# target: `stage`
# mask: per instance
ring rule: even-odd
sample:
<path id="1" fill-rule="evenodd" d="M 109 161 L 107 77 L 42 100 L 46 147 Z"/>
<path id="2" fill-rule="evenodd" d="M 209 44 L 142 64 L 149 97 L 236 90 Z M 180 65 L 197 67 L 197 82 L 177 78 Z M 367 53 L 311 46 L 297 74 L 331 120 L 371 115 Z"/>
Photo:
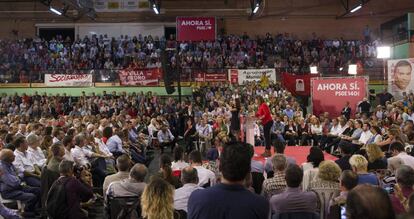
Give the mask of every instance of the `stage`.
<path id="1" fill-rule="evenodd" d="M 298 165 L 302 165 L 301 164 L 306 162 L 307 161 L 307 157 L 309 153 L 311 147 L 309 146 L 287 146 L 285 150 L 285 155 L 288 156 L 295 158 Z M 255 153 L 253 159 L 259 161 L 265 162 L 266 158 L 265 158 L 260 155 L 264 152 L 265 148 L 260 146 L 261 147 L 254 147 Z M 334 160 L 338 159 L 338 158 L 325 152 L 324 151 L 325 160 Z M 274 154 L 274 151 L 272 147 L 271 153 Z"/>

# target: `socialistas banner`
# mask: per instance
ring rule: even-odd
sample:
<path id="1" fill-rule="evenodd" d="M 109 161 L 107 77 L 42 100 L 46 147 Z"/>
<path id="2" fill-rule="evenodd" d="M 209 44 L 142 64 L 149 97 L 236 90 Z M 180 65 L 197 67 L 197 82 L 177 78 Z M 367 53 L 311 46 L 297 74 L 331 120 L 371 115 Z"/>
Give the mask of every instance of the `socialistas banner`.
<path id="1" fill-rule="evenodd" d="M 86 87 L 94 85 L 92 80 L 93 78 L 92 74 L 45 74 L 45 85 L 49 87 Z"/>
<path id="2" fill-rule="evenodd" d="M 229 69 L 228 72 L 231 83 L 234 83 L 243 84 L 247 82 L 254 82 L 252 81 L 260 82 L 261 79 L 264 73 L 267 76 L 270 82 L 276 82 L 276 73 L 275 69 Z"/>
<path id="3" fill-rule="evenodd" d="M 325 112 L 329 113 L 330 117 L 340 116 L 342 109 L 347 101 L 350 103 L 352 115 L 354 115 L 356 111 L 358 103 L 363 100 L 363 98 L 367 96 L 367 78 L 363 77 L 352 77 L 348 78 L 311 78 L 311 90 L 313 109 L 313 114 L 318 115 Z"/>
<path id="4" fill-rule="evenodd" d="M 144 86 L 157 86 L 159 85 L 159 81 L 162 76 L 161 71 L 161 69 L 155 68 L 153 69 L 134 69 L 120 70 L 119 72 L 120 84 L 124 86 L 133 86 L 137 85 Z"/>
<path id="5" fill-rule="evenodd" d="M 177 41 L 212 41 L 216 39 L 216 21 L 215 17 L 176 17 L 176 21 Z"/>

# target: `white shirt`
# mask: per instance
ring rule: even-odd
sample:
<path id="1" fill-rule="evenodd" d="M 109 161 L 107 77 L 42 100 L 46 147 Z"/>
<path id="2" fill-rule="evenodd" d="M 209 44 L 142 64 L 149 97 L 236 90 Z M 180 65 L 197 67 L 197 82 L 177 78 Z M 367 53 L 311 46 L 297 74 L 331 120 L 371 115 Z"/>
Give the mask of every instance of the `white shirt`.
<path id="1" fill-rule="evenodd" d="M 68 151 L 65 147 L 65 156 L 64 154 L 63 159 L 69 161 L 73 161 L 74 163 L 74 159 L 72 155 L 71 151 Z"/>
<path id="2" fill-rule="evenodd" d="M 409 155 L 405 152 L 401 152 L 396 156 L 394 156 L 399 158 L 403 161 L 404 165 L 407 165 L 413 168 L 414 170 L 414 157 Z"/>
<path id="3" fill-rule="evenodd" d="M 35 149 L 29 147 L 27 151 L 29 153 L 29 157 L 32 159 L 32 163 L 35 164 L 41 168 L 46 164 L 46 159 L 44 154 L 42 150 L 38 147 Z"/>
<path id="4" fill-rule="evenodd" d="M 14 151 L 15 159 L 13 163 L 13 164 L 15 167 L 18 173 L 19 174 L 21 174 L 25 171 L 29 172 L 33 172 L 35 171 L 34 167 L 34 163 L 33 163 L 29 153 L 26 150 L 25 154 L 17 149 Z"/>
<path id="5" fill-rule="evenodd" d="M 57 137 L 53 137 L 52 142 L 53 144 L 60 141 Z"/>
<path id="6" fill-rule="evenodd" d="M 97 138 L 95 138 L 95 143 L 98 144 L 99 149 L 103 154 L 107 156 L 111 156 L 113 155 L 109 150 L 107 146 L 101 139 Z"/>
<path id="7" fill-rule="evenodd" d="M 184 168 L 189 166 L 189 164 L 185 162 L 180 160 L 180 161 L 177 162 L 173 161 L 171 167 L 171 168 L 173 171 L 180 170 L 184 169 Z"/>
<path id="8" fill-rule="evenodd" d="M 359 143 L 360 142 L 364 144 L 366 144 L 368 140 L 372 137 L 372 135 L 371 131 L 367 130 L 368 131 L 363 131 L 359 139 Z"/>
<path id="9" fill-rule="evenodd" d="M 80 146 L 75 146 L 75 148 L 71 149 L 72 155 L 76 164 L 83 166 L 85 166 L 89 165 L 89 161 L 87 158 L 92 156 L 93 154 L 94 153 L 89 150 L 78 147 Z"/>
<path id="10" fill-rule="evenodd" d="M 201 166 L 194 166 L 195 169 L 197 169 L 197 173 L 199 178 L 199 181 L 198 186 L 202 186 L 210 182 L 210 186 L 212 186 L 216 184 L 216 177 L 214 173 L 212 171 L 205 168 Z"/>
<path id="11" fill-rule="evenodd" d="M 183 187 L 180 188 L 175 190 L 174 197 L 174 209 L 179 210 L 183 210 L 187 212 L 188 200 L 193 191 L 200 189 L 204 189 L 203 188 L 198 186 L 198 185 L 190 183 L 186 184 L 184 184 Z"/>

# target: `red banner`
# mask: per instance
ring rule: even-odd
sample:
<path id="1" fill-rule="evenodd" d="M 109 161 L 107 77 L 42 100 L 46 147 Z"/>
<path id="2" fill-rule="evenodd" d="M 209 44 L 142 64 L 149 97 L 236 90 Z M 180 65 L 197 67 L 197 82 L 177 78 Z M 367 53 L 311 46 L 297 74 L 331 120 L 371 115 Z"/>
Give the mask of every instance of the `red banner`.
<path id="1" fill-rule="evenodd" d="M 155 69 L 132 69 L 120 70 L 119 72 L 120 84 L 123 86 L 134 86 L 138 85 L 143 86 L 157 86 L 159 85 L 159 81 L 162 75 L 161 73 L 161 69 L 153 68 Z"/>
<path id="2" fill-rule="evenodd" d="M 288 73 L 282 73 L 282 84 L 292 95 L 297 96 L 310 96 L 310 82 L 311 78 L 316 76 L 310 74 L 302 75 L 295 75 Z"/>
<path id="3" fill-rule="evenodd" d="M 361 101 L 367 96 L 367 82 L 366 78 L 362 77 L 355 77 L 351 78 L 311 78 L 312 88 L 312 95 L 313 113 L 317 116 L 322 113 L 327 112 L 329 113 L 330 117 L 335 117 L 340 115 L 343 107 L 344 107 L 346 102 L 349 101 L 352 112 L 353 115 L 357 108 L 357 104 Z"/>
<path id="4" fill-rule="evenodd" d="M 176 17 L 176 21 L 177 41 L 214 41 L 216 38 L 216 21 L 215 17 Z"/>
<path id="5" fill-rule="evenodd" d="M 205 73 L 205 82 L 226 82 L 228 81 L 227 76 L 227 74 L 225 73 Z"/>

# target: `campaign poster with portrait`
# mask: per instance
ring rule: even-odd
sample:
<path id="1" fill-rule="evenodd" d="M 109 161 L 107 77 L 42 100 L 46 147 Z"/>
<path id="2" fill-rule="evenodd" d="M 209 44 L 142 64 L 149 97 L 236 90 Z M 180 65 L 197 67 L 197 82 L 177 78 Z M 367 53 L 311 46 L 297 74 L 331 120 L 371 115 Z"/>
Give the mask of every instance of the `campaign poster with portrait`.
<path id="1" fill-rule="evenodd" d="M 413 74 L 414 66 L 414 58 L 406 59 L 388 60 L 387 66 L 388 68 L 388 92 L 392 94 L 396 100 L 402 99 L 404 93 L 409 94 L 410 92 L 414 92 L 414 72 Z"/>

